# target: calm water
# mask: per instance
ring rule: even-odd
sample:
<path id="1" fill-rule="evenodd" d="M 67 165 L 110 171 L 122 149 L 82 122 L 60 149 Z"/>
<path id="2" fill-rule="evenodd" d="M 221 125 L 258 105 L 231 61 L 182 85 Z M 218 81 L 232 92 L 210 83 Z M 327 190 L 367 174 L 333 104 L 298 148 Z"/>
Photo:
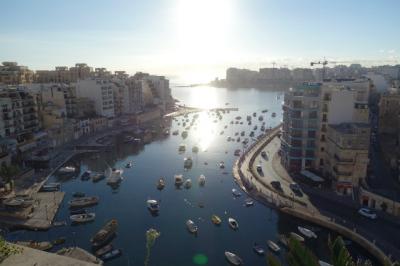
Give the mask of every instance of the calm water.
<path id="1" fill-rule="evenodd" d="M 151 251 L 150 265 L 195 265 L 192 258 L 197 254 L 204 254 L 208 259 L 207 265 L 227 265 L 224 256 L 224 251 L 229 250 L 241 256 L 246 265 L 266 265 L 264 257 L 257 256 L 251 249 L 255 241 L 265 246 L 268 239 L 276 239 L 276 234 L 294 231 L 301 222 L 280 214 L 260 204 L 250 207 L 244 207 L 245 196 L 234 199 L 230 190 L 236 186 L 231 175 L 232 165 L 235 159 L 233 151 L 243 146 L 238 142 L 227 142 L 226 138 L 245 129 L 246 137 L 257 123 L 259 133 L 261 122 L 253 118 L 253 125 L 231 125 L 230 121 L 240 115 L 245 120 L 246 116 L 254 112 L 259 116 L 264 108 L 269 110 L 264 116 L 266 127 L 278 125 L 281 118 L 281 100 L 280 93 L 254 90 L 228 90 L 205 87 L 195 88 L 173 88 L 173 96 L 189 106 L 206 107 L 238 107 L 240 111 L 227 113 L 216 123 L 212 122 L 217 118 L 202 112 L 197 121 L 197 129 L 192 128 L 185 140 L 179 135 L 165 137 L 139 148 L 131 144 L 118 143 L 113 151 L 101 155 L 100 159 L 91 159 L 89 155 L 78 160 L 82 170 L 103 171 L 107 164 L 124 169 L 124 179 L 117 190 L 112 190 L 104 180 L 97 183 L 72 179 L 65 181 L 61 189 L 66 192 L 64 203 L 59 212 L 56 220 L 68 220 L 69 214 L 67 203 L 72 197 L 72 193 L 78 191 L 100 196 L 100 203 L 91 209 L 96 212 L 96 220 L 90 224 L 54 228 L 46 232 L 16 231 L 7 236 L 11 240 L 53 240 L 62 236 L 68 237 L 65 246 L 77 245 L 87 250 L 91 250 L 89 239 L 106 222 L 113 217 L 119 220 L 118 236 L 112 241 L 115 247 L 123 249 L 123 256 L 107 263 L 107 265 L 143 265 L 146 253 L 145 242 L 145 232 L 150 228 L 156 228 L 161 234 Z M 322 237 L 307 243 L 322 258 L 327 258 L 326 237 L 327 233 L 321 232 Z M 187 178 L 192 178 L 193 188 L 177 190 L 173 183 L 173 175 L 181 173 Z M 159 216 L 152 217 L 146 207 L 146 199 L 159 199 L 161 208 Z M 197 237 L 187 232 L 185 221 L 191 218 L 200 228 Z M 194 161 L 192 169 L 183 171 L 183 158 L 191 155 Z M 236 231 L 231 230 L 227 223 L 227 217 L 233 217 L 238 221 L 240 229 Z M 210 218 L 212 214 L 217 214 L 224 220 L 219 228 L 211 223 Z M 158 191 L 155 184 L 160 177 L 165 177 L 167 183 L 163 191 Z M 197 178 L 201 173 L 206 176 L 206 187 L 198 187 Z M 184 117 L 178 117 L 178 122 L 173 121 L 171 131 L 176 129 L 183 130 L 182 125 L 177 125 Z M 178 145 L 184 142 L 187 146 L 186 153 L 178 154 Z M 190 152 L 193 145 L 198 145 L 200 149 L 198 155 Z M 124 165 L 130 161 L 134 162 L 134 167 L 125 170 Z M 226 167 L 223 171 L 216 165 L 220 161 L 224 161 Z M 276 118 L 271 117 L 272 112 L 278 113 Z M 199 208 L 199 203 L 203 204 L 205 208 Z M 219 134 L 223 129 L 224 135 Z M 189 115 L 190 121 L 193 115 Z"/>

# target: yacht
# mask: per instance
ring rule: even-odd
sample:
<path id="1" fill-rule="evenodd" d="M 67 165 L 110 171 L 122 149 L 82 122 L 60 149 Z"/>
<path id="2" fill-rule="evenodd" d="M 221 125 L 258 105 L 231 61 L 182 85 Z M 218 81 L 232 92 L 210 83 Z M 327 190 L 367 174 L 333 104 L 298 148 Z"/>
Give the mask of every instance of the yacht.
<path id="1" fill-rule="evenodd" d="M 198 179 L 198 182 L 200 186 L 204 186 L 206 181 L 206 177 L 204 175 L 200 175 Z"/>
<path id="2" fill-rule="evenodd" d="M 186 224 L 187 228 L 188 229 L 190 233 L 196 234 L 198 230 L 198 228 L 192 220 L 187 220 Z"/>
<path id="3" fill-rule="evenodd" d="M 226 253 L 224 253 L 227 260 L 230 264 L 235 266 L 239 266 L 243 264 L 243 262 L 241 258 L 235 254 L 227 251 L 224 252 Z"/>
<path id="4" fill-rule="evenodd" d="M 159 210 L 159 203 L 155 200 L 149 199 L 151 200 L 147 200 L 147 205 L 148 209 L 152 212 L 158 212 Z"/>
<path id="5" fill-rule="evenodd" d="M 184 180 L 183 182 L 183 175 L 175 175 L 174 177 L 174 181 L 176 186 L 179 187 L 183 184 Z"/>

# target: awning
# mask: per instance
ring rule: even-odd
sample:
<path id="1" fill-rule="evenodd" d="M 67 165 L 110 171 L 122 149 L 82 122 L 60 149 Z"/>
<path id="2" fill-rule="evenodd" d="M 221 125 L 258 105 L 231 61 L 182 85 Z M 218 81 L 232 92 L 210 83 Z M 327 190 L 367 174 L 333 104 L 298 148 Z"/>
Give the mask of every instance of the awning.
<path id="1" fill-rule="evenodd" d="M 302 172 L 301 170 L 301 174 L 306 177 L 314 181 L 315 182 L 324 182 L 324 179 L 307 170 L 303 170 Z"/>

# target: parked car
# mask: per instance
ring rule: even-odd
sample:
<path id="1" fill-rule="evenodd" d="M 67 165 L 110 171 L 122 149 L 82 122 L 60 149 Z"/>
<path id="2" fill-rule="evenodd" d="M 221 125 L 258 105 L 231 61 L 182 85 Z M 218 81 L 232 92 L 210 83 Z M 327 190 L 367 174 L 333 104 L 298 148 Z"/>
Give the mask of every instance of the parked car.
<path id="1" fill-rule="evenodd" d="M 279 181 L 271 181 L 270 183 L 275 189 L 283 191 L 282 190 L 282 189 L 281 185 Z"/>
<path id="2" fill-rule="evenodd" d="M 258 165 L 256 166 L 257 172 L 261 173 L 263 170 L 262 171 L 262 166 L 260 165 Z"/>
<path id="3" fill-rule="evenodd" d="M 357 212 L 361 215 L 368 218 L 373 219 L 377 219 L 377 214 L 371 210 L 367 208 L 362 208 Z"/>
<path id="4" fill-rule="evenodd" d="M 301 190 L 300 186 L 296 183 L 292 183 L 291 182 L 290 187 L 294 192 L 301 192 Z"/>
<path id="5" fill-rule="evenodd" d="M 267 155 L 265 151 L 262 151 L 261 154 L 261 155 L 264 159 Z"/>

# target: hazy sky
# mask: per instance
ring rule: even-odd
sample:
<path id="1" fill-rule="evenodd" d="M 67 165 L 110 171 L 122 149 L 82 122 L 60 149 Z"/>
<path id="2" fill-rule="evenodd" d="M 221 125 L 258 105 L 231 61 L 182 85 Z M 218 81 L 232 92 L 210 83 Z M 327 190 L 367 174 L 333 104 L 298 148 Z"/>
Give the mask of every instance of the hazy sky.
<path id="1" fill-rule="evenodd" d="M 339 60 L 357 60 L 400 59 L 400 1 L 394 0 L 243 0 L 141 0 L 120 1 L 90 0 L 39 0 L 33 1 L 16 0 L 0 2 L 0 61 L 11 60 L 34 69 L 47 69 L 62 65 L 71 66 L 77 62 L 85 62 L 94 67 L 106 67 L 112 70 L 122 69 L 132 73 L 136 71 L 148 71 L 168 75 L 179 75 L 196 80 L 222 76 L 225 67 L 230 66 L 257 68 L 261 66 L 271 66 L 271 61 L 277 61 L 280 65 L 301 66 L 312 60 L 325 58 Z"/>

